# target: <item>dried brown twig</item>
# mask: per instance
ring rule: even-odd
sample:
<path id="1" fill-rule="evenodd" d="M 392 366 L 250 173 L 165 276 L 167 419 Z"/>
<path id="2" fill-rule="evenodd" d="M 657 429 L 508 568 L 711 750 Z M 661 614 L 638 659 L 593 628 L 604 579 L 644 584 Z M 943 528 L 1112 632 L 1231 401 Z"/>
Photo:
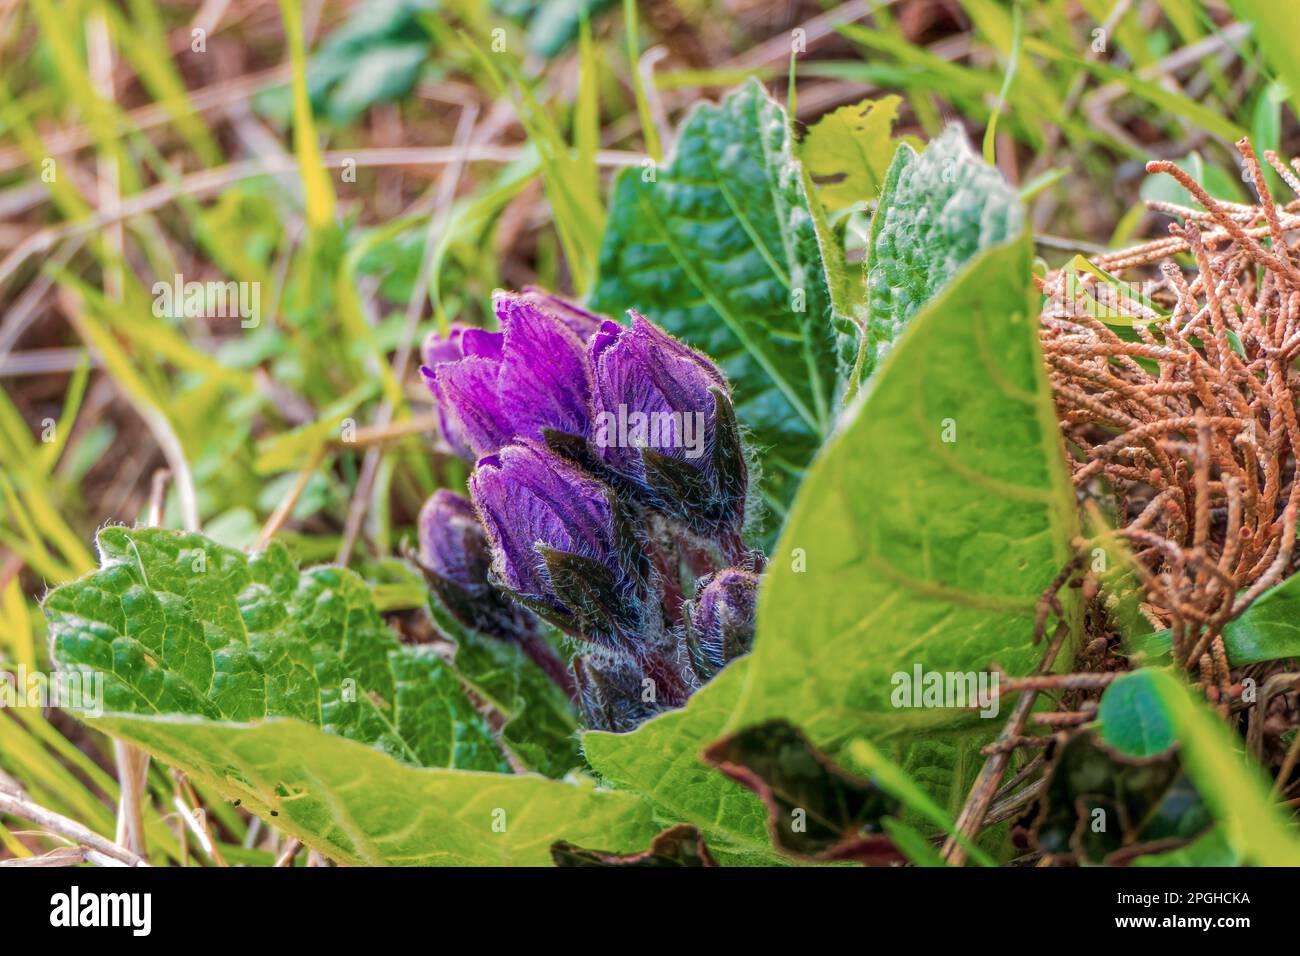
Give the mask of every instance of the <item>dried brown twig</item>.
<path id="1" fill-rule="evenodd" d="M 1221 629 L 1257 596 L 1293 572 L 1300 487 L 1295 475 L 1300 442 L 1295 400 L 1300 391 L 1300 273 L 1290 239 L 1300 227 L 1300 201 L 1279 207 L 1269 192 L 1255 152 L 1244 139 L 1237 146 L 1260 201 L 1254 206 L 1215 200 L 1181 169 L 1166 161 L 1148 163 L 1148 171 L 1170 175 L 1194 197 L 1200 209 L 1159 202 L 1150 207 L 1182 218 L 1167 238 L 1095 258 L 1092 264 L 1110 276 L 1158 264 L 1158 278 L 1140 284 L 1108 280 L 1088 271 L 1060 270 L 1041 282 L 1049 300 L 1042 317 L 1042 342 L 1076 486 L 1084 495 L 1110 504 L 1145 591 L 1147 618 L 1171 630 L 1175 657 L 1184 667 L 1200 669 L 1203 685 L 1220 687 L 1223 706 L 1230 681 Z M 1300 177 L 1269 151 L 1264 158 L 1300 196 Z M 1195 267 L 1187 272 L 1173 257 L 1189 256 Z"/>

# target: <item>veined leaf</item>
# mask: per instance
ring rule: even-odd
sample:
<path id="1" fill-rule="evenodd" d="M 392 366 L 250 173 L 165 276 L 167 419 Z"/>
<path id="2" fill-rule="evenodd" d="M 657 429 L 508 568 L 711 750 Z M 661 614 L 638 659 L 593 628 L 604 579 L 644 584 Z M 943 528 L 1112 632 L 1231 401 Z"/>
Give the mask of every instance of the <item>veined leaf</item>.
<path id="1" fill-rule="evenodd" d="M 250 558 L 199 535 L 164 530 L 109 527 L 99 533 L 100 570 L 50 592 L 45 602 L 54 660 L 61 669 L 103 678 L 103 709 L 114 712 L 191 715 L 211 720 L 246 721 L 289 716 L 377 747 L 409 764 L 488 770 L 507 768 L 486 723 L 461 690 L 452 668 L 425 648 L 403 647 L 378 614 L 364 582 L 348 569 L 325 566 L 300 572 L 279 543 Z"/>
<path id="2" fill-rule="evenodd" d="M 619 316 L 632 307 L 720 362 L 734 387 L 737 416 L 764 449 L 766 491 L 779 503 L 789 503 L 799 476 L 833 421 L 836 399 L 856 357 L 858 334 L 852 320 L 834 314 L 800 166 L 793 154 L 784 111 L 752 80 L 718 104 L 698 107 L 680 129 L 674 158 L 665 168 L 624 170 L 617 178 L 600 255 L 600 275 L 591 303 L 596 310 Z"/>
<path id="3" fill-rule="evenodd" d="M 560 840 L 627 853 L 643 849 L 660 829 L 652 819 L 649 806 L 635 796 L 596 789 L 588 784 L 556 781 L 533 775 L 514 775 L 405 765 L 369 747 L 326 733 L 299 720 L 277 719 L 246 725 L 189 718 L 107 715 L 92 724 L 143 749 L 242 806 L 337 861 L 354 865 L 550 865 L 550 845 Z"/>
<path id="4" fill-rule="evenodd" d="M 778 716 L 799 724 L 815 744 L 839 760 L 836 749 L 860 736 L 881 745 L 949 814 L 960 801 L 993 725 L 966 708 L 899 709 L 890 702 L 898 671 L 979 672 L 996 663 L 1014 674 L 1028 673 L 1042 652 L 1032 644 L 1035 601 L 1068 559 L 1077 518 L 1039 348 L 1028 236 L 983 252 L 921 312 L 849 413 L 839 433 L 809 470 L 760 593 L 755 649 L 694 695 L 684 709 L 658 717 L 629 734 L 586 733 L 582 741 L 590 764 L 607 779 L 647 795 L 671 818 L 700 825 L 716 853 L 760 853 L 763 810 L 750 796 L 704 770 L 697 757 L 701 748 L 731 730 Z M 1073 596 L 1061 595 L 1074 617 Z"/>
<path id="5" fill-rule="evenodd" d="M 300 572 L 279 543 L 251 558 L 199 535 L 163 530 L 114 528 L 99 533 L 101 569 L 51 592 L 45 602 L 54 659 L 60 670 L 102 680 L 102 718 L 83 710 L 81 717 L 190 774 L 341 862 L 361 863 L 546 863 L 550 844 L 561 838 L 630 850 L 643 845 L 655 831 L 644 804 L 629 796 L 604 793 L 587 786 L 493 772 L 509 769 L 483 718 L 467 698 L 453 669 L 426 648 L 402 646 L 375 610 L 363 581 L 348 569 L 324 566 Z"/>

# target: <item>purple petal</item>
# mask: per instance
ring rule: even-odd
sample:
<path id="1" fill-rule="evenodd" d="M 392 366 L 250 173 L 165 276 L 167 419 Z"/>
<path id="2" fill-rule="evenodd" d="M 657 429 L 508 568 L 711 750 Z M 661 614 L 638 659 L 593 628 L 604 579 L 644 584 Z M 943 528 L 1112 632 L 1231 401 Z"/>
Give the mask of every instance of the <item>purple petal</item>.
<path id="1" fill-rule="evenodd" d="M 469 357 L 453 363 L 443 363 L 435 369 L 438 390 L 434 395 L 441 409 L 451 420 L 451 428 L 461 436 L 466 447 L 474 453 L 470 456 L 490 454 L 509 442 L 513 435 L 512 421 L 502 410 L 497 393 L 497 382 L 502 364 L 487 358 Z"/>
<path id="2" fill-rule="evenodd" d="M 590 422 L 591 380 L 585 348 L 579 337 L 566 325 L 528 301 L 516 296 L 501 296 L 496 304 L 505 335 L 501 368 L 497 384 L 499 407 L 513 423 L 513 437 L 542 440 L 542 428 L 552 428 L 575 435 L 587 436 Z"/>
<path id="3" fill-rule="evenodd" d="M 470 481 L 471 494 L 492 546 L 495 566 L 503 582 L 514 591 L 544 599 L 553 599 L 537 546 L 583 555 L 606 564 L 617 572 L 612 511 L 604 485 L 537 444 L 511 444 L 495 455 L 480 459 Z"/>
<path id="4" fill-rule="evenodd" d="M 523 290 L 522 297 L 554 315 L 578 335 L 584 343 L 599 329 L 605 318 L 589 311 L 575 303 L 539 288 L 529 286 Z"/>
<path id="5" fill-rule="evenodd" d="M 713 435 L 715 404 L 710 388 L 726 389 L 725 379 L 712 363 L 634 312 L 631 329 L 606 321 L 592 340 L 590 348 L 594 379 L 595 437 L 606 461 L 614 468 L 639 479 L 643 468 L 636 442 L 634 413 L 645 415 L 644 444 L 672 457 L 697 461 L 702 469 L 707 466 L 704 450 Z"/>

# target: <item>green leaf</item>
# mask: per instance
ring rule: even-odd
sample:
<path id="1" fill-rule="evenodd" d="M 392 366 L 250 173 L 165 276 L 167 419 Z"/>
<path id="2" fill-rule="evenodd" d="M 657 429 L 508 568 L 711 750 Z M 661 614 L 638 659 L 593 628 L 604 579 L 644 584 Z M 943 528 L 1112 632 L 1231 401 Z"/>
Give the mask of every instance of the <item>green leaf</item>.
<path id="1" fill-rule="evenodd" d="M 960 126 L 950 126 L 920 154 L 904 143 L 895 152 L 873 220 L 865 265 L 868 309 L 867 344 L 860 379 L 865 380 L 879 365 L 910 319 L 979 252 L 1002 243 L 1023 231 L 1024 212 L 1014 190 L 996 170 L 980 161 L 971 150 Z"/>
<path id="2" fill-rule="evenodd" d="M 840 108 L 826 115 L 810 128 L 800 147 L 800 154 L 807 170 L 819 185 L 817 196 L 828 211 L 837 211 L 855 203 L 875 199 L 878 195 L 899 142 L 891 137 L 901 100 L 900 96 L 887 96 L 877 100 L 867 100 Z"/>
<path id="3" fill-rule="evenodd" d="M 300 720 L 274 719 L 251 724 L 236 724 L 179 717 L 107 715 L 90 724 L 143 749 L 262 818 L 337 861 L 351 865 L 549 865 L 551 845 L 561 839 L 626 853 L 645 847 L 658 830 L 645 803 L 636 797 L 530 775 L 513 775 L 405 765 L 369 747 L 326 733 Z"/>
<path id="4" fill-rule="evenodd" d="M 248 721 L 281 716 L 308 721 L 328 732 L 373 745 L 408 764 L 488 770 L 509 769 L 485 721 L 463 692 L 451 668 L 427 648 L 402 646 L 376 610 L 365 582 L 348 569 L 325 566 L 300 572 L 279 543 L 250 558 L 203 536 L 159 529 L 109 527 L 99 533 L 100 570 L 50 592 L 45 601 L 55 663 L 63 670 L 103 676 L 103 709 L 115 712 L 192 715 L 210 720 Z"/>
<path id="5" fill-rule="evenodd" d="M 852 320 L 833 314 L 819 243 L 799 164 L 793 154 L 784 111 L 752 80 L 718 104 L 701 104 L 679 130 L 675 156 L 667 167 L 654 170 L 628 169 L 617 177 L 600 256 L 599 276 L 590 304 L 613 316 L 634 308 L 720 362 L 733 385 L 737 416 L 764 450 L 766 491 L 780 505 L 790 502 L 799 475 L 832 423 L 835 399 L 856 357 L 858 334 Z"/>
<path id="6" fill-rule="evenodd" d="M 1263 662 L 1300 657 L 1300 575 L 1294 575 L 1267 591 L 1248 606 L 1245 611 L 1224 626 L 1222 635 L 1229 662 L 1235 668 Z M 1167 658 L 1172 648 L 1172 638 L 1168 629 L 1144 634 L 1129 635 L 1128 643 L 1133 653 L 1143 653 L 1151 663 Z"/>
<path id="7" fill-rule="evenodd" d="M 430 595 L 431 612 L 440 629 L 456 643 L 454 664 L 462 679 L 507 719 L 501 738 L 526 767 L 552 777 L 561 777 L 583 763 L 577 744 L 578 719 L 573 706 L 562 690 L 516 644 L 477 634 L 456 622 Z"/>
<path id="8" fill-rule="evenodd" d="M 985 671 L 995 662 L 1014 675 L 1031 671 L 1042 652 L 1032 644 L 1035 602 L 1070 556 L 1077 517 L 1039 347 L 1028 238 L 983 252 L 917 317 L 808 473 L 760 591 L 756 648 L 695 694 L 684 709 L 655 718 L 630 734 L 587 733 L 582 738 L 589 764 L 608 781 L 647 795 L 667 818 L 693 823 L 705 831 L 715 852 L 753 859 L 764 852 L 762 805 L 735 785 L 705 771 L 696 756 L 712 739 L 749 724 L 779 716 L 796 723 L 838 762 L 837 746 L 863 735 L 880 745 L 951 814 L 959 805 L 994 725 L 963 709 L 898 709 L 890 701 L 894 674 L 920 666 L 929 671 Z M 956 442 L 942 442 L 945 419 L 954 419 Z M 1074 617 L 1074 596 L 1061 595 Z"/>
<path id="9" fill-rule="evenodd" d="M 99 532 L 101 569 L 49 593 L 45 603 L 54 660 L 61 671 L 102 678 L 102 717 L 85 710 L 79 716 L 171 764 L 340 861 L 354 863 L 545 863 L 550 844 L 563 837 L 622 849 L 643 846 L 654 832 L 646 807 L 636 799 L 536 777 L 484 772 L 509 769 L 485 721 L 467 698 L 453 669 L 425 647 L 401 645 L 374 608 L 364 582 L 348 569 L 324 566 L 299 572 L 280 543 L 251 558 L 199 535 L 165 530 L 110 528 Z"/>
<path id="10" fill-rule="evenodd" d="M 1293 575 L 1264 593 L 1248 606 L 1244 612 L 1224 626 L 1223 637 L 1230 661 L 1235 668 L 1271 660 L 1300 657 L 1300 576 Z"/>
<path id="11" fill-rule="evenodd" d="M 1240 741 L 1204 703 L 1194 699 L 1186 685 L 1167 671 L 1148 667 L 1117 678 L 1102 696 L 1102 740 L 1122 754 L 1143 758 L 1164 739 L 1176 740 L 1184 769 L 1218 822 L 1230 847 L 1249 865 L 1278 866 L 1300 866 L 1300 831 L 1283 817 L 1270 795 L 1268 779 L 1260 768 L 1240 751 Z"/>
<path id="12" fill-rule="evenodd" d="M 917 742 L 928 738 L 937 751 L 920 760 L 950 764 L 959 750 L 991 735 L 993 725 L 968 708 L 898 708 L 893 701 L 897 673 L 982 672 L 996 662 L 1013 675 L 1030 672 L 1043 652 L 1033 644 L 1034 609 L 1039 596 L 1069 559 L 1078 521 L 1039 347 L 1037 297 L 1031 287 L 1029 239 L 1024 237 L 982 253 L 912 321 L 836 437 L 812 467 L 776 551 L 760 596 L 755 647 L 740 716 L 750 721 L 780 715 L 795 719 L 820 747 L 859 734 L 890 745 L 910 771 Z M 946 794 L 955 779 L 928 779 L 932 792 Z M 1073 617 L 1073 595 L 1061 595 Z"/>

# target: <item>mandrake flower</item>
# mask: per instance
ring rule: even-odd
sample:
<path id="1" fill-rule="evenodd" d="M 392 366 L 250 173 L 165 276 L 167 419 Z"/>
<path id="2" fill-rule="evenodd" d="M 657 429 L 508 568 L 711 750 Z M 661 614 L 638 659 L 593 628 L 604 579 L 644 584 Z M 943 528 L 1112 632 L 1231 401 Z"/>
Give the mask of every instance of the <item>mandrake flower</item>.
<path id="1" fill-rule="evenodd" d="M 460 624 L 501 639 L 529 629 L 540 618 L 581 643 L 571 679 L 589 726 L 627 730 L 655 712 L 684 703 L 692 689 L 750 646 L 743 619 L 757 585 L 756 563 L 740 543 L 748 494 L 748 471 L 727 382 L 714 363 L 634 313 L 628 328 L 537 289 L 497 297 L 501 333 L 454 325 L 447 337 L 432 336 L 424 345 L 425 373 L 449 445 L 464 458 L 478 458 L 469 481 L 470 502 L 443 490 L 428 502 L 421 517 L 421 561 L 436 599 Z M 716 571 L 744 562 L 696 597 L 698 626 L 687 625 L 683 595 L 697 592 Z"/>
<path id="2" fill-rule="evenodd" d="M 1063 269 L 1041 283 L 1049 303 L 1042 316 L 1042 343 L 1076 488 L 1113 509 L 1120 536 L 1129 546 L 1147 598 L 1142 610 L 1154 627 L 1170 629 L 1176 659 L 1225 691 L 1229 679 L 1222 627 L 1259 595 L 1295 570 L 1295 542 L 1300 503 L 1297 457 L 1300 453 L 1296 400 L 1300 392 L 1300 275 L 1290 238 L 1300 226 L 1300 201 L 1279 207 L 1270 193 L 1254 151 L 1244 139 L 1237 145 L 1260 201 L 1248 206 L 1213 198 L 1181 169 L 1166 161 L 1148 163 L 1148 171 L 1173 176 L 1202 208 L 1149 201 L 1150 208 L 1178 217 L 1167 238 L 1093 259 L 1097 271 L 1073 277 Z M 1158 274 L 1143 292 L 1103 277 L 1158 264 Z M 1264 158 L 1300 197 L 1298 173 L 1267 151 Z M 1194 267 L 1186 271 L 1176 256 L 1190 257 Z"/>

